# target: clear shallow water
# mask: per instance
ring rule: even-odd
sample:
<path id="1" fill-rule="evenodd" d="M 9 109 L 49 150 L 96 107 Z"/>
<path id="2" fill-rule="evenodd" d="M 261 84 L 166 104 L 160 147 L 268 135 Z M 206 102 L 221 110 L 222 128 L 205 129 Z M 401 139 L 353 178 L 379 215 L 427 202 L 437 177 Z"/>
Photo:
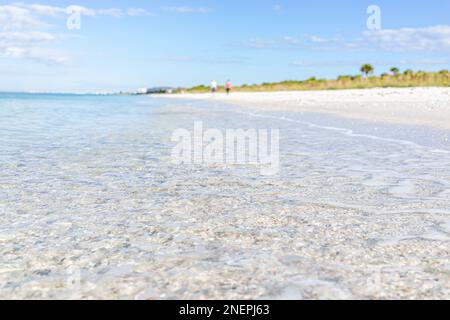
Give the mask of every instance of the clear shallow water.
<path id="1" fill-rule="evenodd" d="M 450 145 L 447 132 L 421 128 L 377 125 L 309 114 L 256 112 L 218 104 L 136 97 L 1 94 L 0 100 L 0 298 L 253 298 L 450 298 Z M 280 128 L 281 170 L 276 177 L 259 176 L 259 166 L 172 166 L 170 160 L 172 131 L 178 128 L 192 129 L 195 120 L 211 128 Z"/>

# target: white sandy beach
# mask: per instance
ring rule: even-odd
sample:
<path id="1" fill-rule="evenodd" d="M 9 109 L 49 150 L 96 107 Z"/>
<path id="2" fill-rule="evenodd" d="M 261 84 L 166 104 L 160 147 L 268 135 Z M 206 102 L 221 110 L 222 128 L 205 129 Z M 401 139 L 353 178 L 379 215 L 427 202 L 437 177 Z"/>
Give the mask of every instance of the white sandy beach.
<path id="1" fill-rule="evenodd" d="M 168 95 L 166 96 L 181 99 L 208 100 L 212 99 L 255 109 L 267 111 L 313 112 L 330 114 L 344 117 L 379 122 L 377 121 L 400 124 L 428 126 L 445 129 L 450 129 L 450 88 L 383 88 L 378 89 L 319 91 L 308 91 L 253 93 L 234 93 L 228 96 L 223 93 L 219 93 L 213 96 L 209 94 L 190 94 Z"/>

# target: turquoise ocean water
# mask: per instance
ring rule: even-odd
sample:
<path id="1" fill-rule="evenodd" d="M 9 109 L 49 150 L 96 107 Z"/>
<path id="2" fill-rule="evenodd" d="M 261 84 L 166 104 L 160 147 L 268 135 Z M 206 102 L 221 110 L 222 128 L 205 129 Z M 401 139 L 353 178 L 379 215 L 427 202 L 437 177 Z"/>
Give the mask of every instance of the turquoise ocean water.
<path id="1" fill-rule="evenodd" d="M 0 99 L 0 297 L 5 298 L 296 298 L 373 298 L 412 297 L 449 298 L 448 279 L 450 228 L 450 133 L 431 129 L 389 125 L 375 125 L 312 114 L 266 113 L 209 102 L 184 101 L 137 96 L 59 95 L 2 93 Z M 211 129 L 243 128 L 280 129 L 280 172 L 277 176 L 263 177 L 255 166 L 171 165 L 172 133 L 177 127 L 192 130 L 195 121 L 201 121 Z"/>

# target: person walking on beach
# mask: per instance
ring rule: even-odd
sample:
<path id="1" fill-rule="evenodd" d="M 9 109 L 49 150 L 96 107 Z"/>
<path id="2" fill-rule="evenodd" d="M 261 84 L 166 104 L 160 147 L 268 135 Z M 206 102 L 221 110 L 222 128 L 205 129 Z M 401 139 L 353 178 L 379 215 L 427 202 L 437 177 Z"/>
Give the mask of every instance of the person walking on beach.
<path id="1" fill-rule="evenodd" d="M 211 91 L 212 93 L 216 93 L 217 91 L 218 85 L 216 80 L 213 80 L 211 83 Z"/>
<path id="2" fill-rule="evenodd" d="M 229 95 L 231 91 L 232 87 L 232 84 L 230 80 L 228 80 L 225 85 L 225 87 L 227 95 Z"/>

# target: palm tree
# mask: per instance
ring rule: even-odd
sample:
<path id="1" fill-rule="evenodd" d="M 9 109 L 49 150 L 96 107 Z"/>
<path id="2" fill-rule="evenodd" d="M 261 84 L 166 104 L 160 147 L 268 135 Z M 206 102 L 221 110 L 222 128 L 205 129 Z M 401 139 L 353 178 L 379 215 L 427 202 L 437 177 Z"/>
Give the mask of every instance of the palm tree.
<path id="1" fill-rule="evenodd" d="M 394 76 L 398 76 L 400 72 L 400 70 L 396 67 L 391 68 L 390 70 L 393 74 Z"/>
<path id="2" fill-rule="evenodd" d="M 374 71 L 374 69 L 372 65 L 368 64 L 364 64 L 361 68 L 360 70 L 364 75 L 365 73 L 366 77 L 370 74 L 372 74 Z"/>

